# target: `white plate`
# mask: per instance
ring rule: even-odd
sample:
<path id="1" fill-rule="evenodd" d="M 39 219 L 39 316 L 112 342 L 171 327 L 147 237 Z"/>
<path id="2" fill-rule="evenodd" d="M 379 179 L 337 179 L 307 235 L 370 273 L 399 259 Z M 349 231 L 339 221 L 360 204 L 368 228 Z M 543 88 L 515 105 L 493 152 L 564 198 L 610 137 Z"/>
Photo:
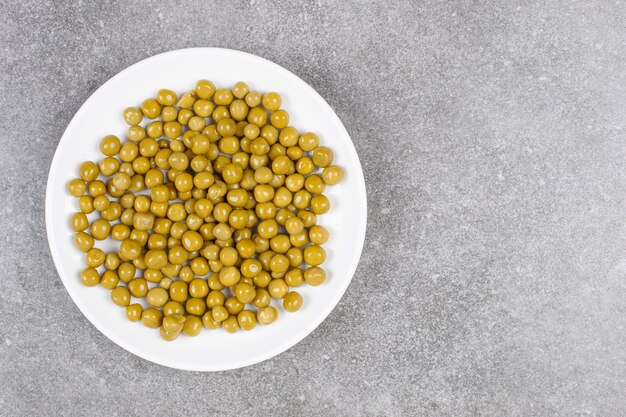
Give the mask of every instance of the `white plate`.
<path id="1" fill-rule="evenodd" d="M 260 362 L 287 350 L 312 332 L 330 313 L 342 297 L 356 269 L 364 242 L 367 210 L 364 178 L 357 154 L 348 134 L 338 117 L 320 95 L 294 74 L 271 62 L 253 55 L 227 49 L 195 48 L 174 51 L 154 56 L 129 67 L 112 78 L 96 91 L 78 111 L 67 128 L 57 148 L 49 173 L 46 198 L 46 228 L 52 255 L 59 274 L 68 292 L 81 311 L 103 334 L 123 348 L 143 358 L 169 367 L 198 371 L 214 371 L 238 368 Z M 262 92 L 277 91 L 283 96 L 283 106 L 290 114 L 290 124 L 302 131 L 313 131 L 319 135 L 321 144 L 333 148 L 336 164 L 344 168 L 346 175 L 342 183 L 328 189 L 327 194 L 331 202 L 331 210 L 319 218 L 319 223 L 330 229 L 331 237 L 325 248 L 328 254 L 324 267 L 328 274 L 327 281 L 319 287 L 302 286 L 297 289 L 305 297 L 302 309 L 295 314 L 283 313 L 282 307 L 274 303 L 280 313 L 278 321 L 269 326 L 258 326 L 252 331 L 229 334 L 221 329 L 213 331 L 203 330 L 198 337 L 179 337 L 175 342 L 164 342 L 157 331 L 126 320 L 124 309 L 113 305 L 108 291 L 101 287 L 86 288 L 81 283 L 79 274 L 84 265 L 84 255 L 74 246 L 69 217 L 78 210 L 76 199 L 68 195 L 66 188 L 69 181 L 77 176 L 80 163 L 86 160 L 99 161 L 98 143 L 103 136 L 112 133 L 124 139 L 126 128 L 121 115 L 124 108 L 139 105 L 145 98 L 154 96 L 158 88 L 169 88 L 179 92 L 192 89 L 198 79 L 211 79 L 219 88 L 233 85 L 236 81 L 245 80 L 252 89 Z"/>

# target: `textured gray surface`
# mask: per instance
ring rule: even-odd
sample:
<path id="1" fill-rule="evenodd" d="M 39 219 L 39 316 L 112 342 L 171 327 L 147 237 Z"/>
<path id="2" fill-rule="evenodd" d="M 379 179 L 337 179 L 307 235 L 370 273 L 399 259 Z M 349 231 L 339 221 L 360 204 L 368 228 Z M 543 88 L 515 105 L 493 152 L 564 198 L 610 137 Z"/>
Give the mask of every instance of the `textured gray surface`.
<path id="1" fill-rule="evenodd" d="M 0 416 L 212 415 L 353 415 L 372 416 L 443 415 L 623 415 L 626 405 L 625 309 L 626 245 L 626 8 L 622 2 L 368 2 L 319 1 L 300 6 L 290 2 L 112 2 L 56 2 L 28 0 L 0 3 L 0 118 L 2 206 L 0 220 Z M 365 170 L 370 206 L 367 239 L 358 272 L 339 306 L 313 334 L 284 354 L 255 366 L 229 372 L 206 374 L 183 372 L 158 366 L 131 355 L 100 334 L 74 306 L 56 274 L 44 234 L 44 192 L 48 168 L 56 146 L 72 115 L 98 86 L 132 63 L 160 52 L 191 46 L 217 46 L 244 50 L 277 62 L 309 82 L 336 110 L 352 137 Z"/>

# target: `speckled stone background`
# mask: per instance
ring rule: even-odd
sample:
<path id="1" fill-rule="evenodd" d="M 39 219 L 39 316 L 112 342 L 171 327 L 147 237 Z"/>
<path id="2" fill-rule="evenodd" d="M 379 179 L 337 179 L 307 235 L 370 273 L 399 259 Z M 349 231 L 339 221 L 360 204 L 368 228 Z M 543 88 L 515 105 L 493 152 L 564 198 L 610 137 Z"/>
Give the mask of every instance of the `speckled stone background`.
<path id="1" fill-rule="evenodd" d="M 313 2 L 211 1 L 58 2 L 25 0 L 0 2 L 0 196 L 0 416 L 129 416 L 216 415 L 303 416 L 518 415 L 624 416 L 626 384 L 626 5 L 622 2 L 586 1 L 447 2 L 431 1 L 347 2 L 338 0 Z M 164 51 L 193 46 L 216 46 L 243 50 L 273 60 L 306 80 L 331 104 L 351 134 L 365 172 L 369 202 L 368 232 L 362 259 L 351 286 L 332 315 L 299 345 L 271 360 L 237 371 L 207 374 L 183 372 L 158 366 L 127 353 L 98 332 L 73 305 L 54 268 L 44 232 L 44 192 L 49 165 L 60 137 L 76 110 L 106 79 L 139 60 Z"/>

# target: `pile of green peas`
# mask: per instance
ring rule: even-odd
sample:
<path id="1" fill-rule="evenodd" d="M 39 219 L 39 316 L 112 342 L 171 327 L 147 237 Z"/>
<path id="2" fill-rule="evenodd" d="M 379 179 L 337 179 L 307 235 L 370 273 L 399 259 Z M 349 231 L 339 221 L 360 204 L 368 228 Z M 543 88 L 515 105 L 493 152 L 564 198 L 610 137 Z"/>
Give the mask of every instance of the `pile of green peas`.
<path id="1" fill-rule="evenodd" d="M 80 166 L 80 177 L 69 181 L 69 193 L 78 199 L 79 211 L 70 218 L 76 245 L 86 256 L 87 267 L 80 275 L 83 284 L 90 287 L 99 285 L 109 290 L 113 303 L 125 308 L 128 319 L 159 330 L 164 340 L 171 341 L 180 335 L 195 336 L 203 329 L 222 328 L 231 333 L 240 330 L 251 330 L 259 323 L 267 326 L 278 319 L 278 310 L 270 304 L 272 299 L 281 300 L 284 312 L 296 312 L 302 307 L 303 297 L 293 289 L 305 284 L 317 286 L 325 281 L 326 273 L 320 266 L 327 257 L 322 245 L 329 239 L 329 232 L 317 222 L 317 216 L 330 210 L 330 202 L 324 194 L 325 186 L 339 183 L 345 174 L 340 167 L 332 165 L 334 156 L 329 148 L 320 146 L 319 138 L 312 132 L 301 133 L 289 123 L 289 114 L 281 108 L 282 100 L 279 93 L 251 91 L 246 83 L 238 82 L 230 89 L 217 89 L 209 80 L 199 80 L 193 90 L 178 97 L 173 90 L 161 89 L 155 98 L 148 98 L 139 106 L 126 108 L 122 115 L 128 126 L 126 142 L 111 134 L 101 139 L 100 150 L 104 156 L 98 163 L 87 161 Z M 109 238 L 120 242 L 118 251 L 106 253 L 94 244 Z"/>

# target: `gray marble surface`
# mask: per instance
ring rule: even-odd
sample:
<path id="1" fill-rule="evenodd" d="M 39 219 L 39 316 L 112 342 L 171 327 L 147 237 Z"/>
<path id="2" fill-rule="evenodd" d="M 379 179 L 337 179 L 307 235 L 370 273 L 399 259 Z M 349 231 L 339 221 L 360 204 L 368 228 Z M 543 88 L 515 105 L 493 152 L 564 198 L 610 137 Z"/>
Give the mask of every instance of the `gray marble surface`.
<path id="1" fill-rule="evenodd" d="M 623 2 L 568 1 L 475 2 L 403 1 L 353 3 L 336 0 L 299 3 L 254 1 L 64 2 L 8 0 L 0 3 L 0 168 L 0 234 L 0 416 L 258 415 L 263 416 L 551 415 L 618 416 L 626 410 L 625 280 L 626 274 L 626 7 Z M 207 374 L 176 371 L 147 362 L 121 349 L 97 331 L 72 303 L 53 266 L 44 231 L 44 192 L 49 165 L 61 135 L 76 110 L 106 79 L 139 60 L 164 51 L 193 46 L 217 46 L 252 52 L 280 64 L 310 83 L 334 108 L 351 135 L 364 167 L 369 201 L 368 232 L 362 259 L 351 286 L 334 312 L 315 332 L 289 351 L 263 363 L 234 371 Z"/>

